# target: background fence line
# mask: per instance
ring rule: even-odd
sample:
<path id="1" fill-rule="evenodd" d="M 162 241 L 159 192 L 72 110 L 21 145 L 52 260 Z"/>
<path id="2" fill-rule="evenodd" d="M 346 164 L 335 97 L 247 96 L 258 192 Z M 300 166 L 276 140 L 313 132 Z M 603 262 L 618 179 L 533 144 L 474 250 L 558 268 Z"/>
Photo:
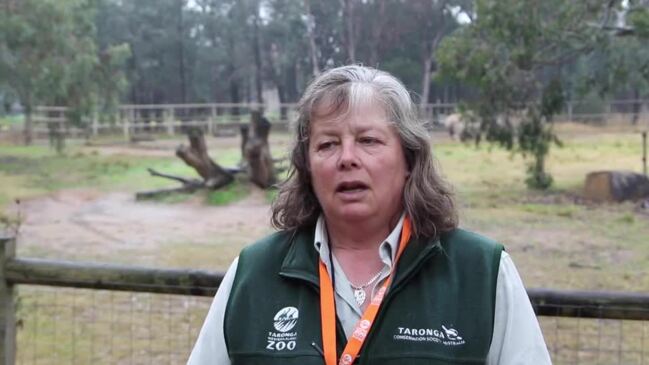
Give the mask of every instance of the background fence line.
<path id="1" fill-rule="evenodd" d="M 0 237 L 0 344 L 0 354 L 4 364 L 13 365 L 16 360 L 16 314 L 14 285 L 38 285 L 73 288 L 82 288 L 109 291 L 122 291 L 175 294 L 197 297 L 212 297 L 223 279 L 224 273 L 198 270 L 185 270 L 157 269 L 100 263 L 58 261 L 15 257 L 15 239 L 11 237 Z M 574 291 L 546 289 L 528 289 L 528 294 L 538 316 L 551 317 L 564 317 L 580 319 L 649 321 L 649 293 Z M 645 352 L 649 362 L 649 351 L 644 334 L 646 325 L 642 325 L 639 347 L 628 350 L 637 355 L 640 364 L 644 364 Z M 620 343 L 614 350 L 602 349 L 604 353 L 612 352 L 622 362 L 625 351 L 622 342 L 623 327 L 616 327 L 615 331 L 619 331 Z M 550 337 L 555 341 L 559 341 L 559 345 L 550 346 L 552 352 L 558 356 L 567 348 L 558 335 L 550 333 Z M 576 327 L 568 329 L 579 337 L 584 326 L 577 322 Z M 573 350 L 577 363 L 584 355 Z M 601 342 L 602 332 L 600 323 L 598 338 Z M 558 332 L 560 325 L 555 322 L 554 331 Z M 71 313 L 71 321 L 76 322 L 75 314 Z M 112 305 L 113 296 L 109 296 Z M 131 316 L 133 310 L 131 303 Z"/>
<path id="2" fill-rule="evenodd" d="M 296 119 L 296 103 L 284 103 L 275 105 L 271 108 L 266 105 L 254 103 L 192 103 L 188 104 L 173 104 L 121 105 L 116 113 L 109 115 L 96 114 L 77 123 L 71 122 L 68 117 L 68 108 L 59 106 L 36 106 L 33 118 L 35 136 L 44 136 L 59 132 L 67 136 L 96 136 L 104 134 L 122 134 L 126 140 L 138 140 L 152 134 L 165 134 L 171 136 L 182 133 L 186 127 L 197 127 L 212 135 L 237 135 L 239 124 L 248 122 L 250 111 L 260 109 L 264 110 L 266 116 L 277 129 L 286 129 L 291 121 Z M 610 123 L 649 126 L 649 100 L 620 100 L 601 102 L 579 100 L 567 102 L 563 112 L 555 116 L 555 121 L 559 123 L 569 121 L 594 124 L 603 124 Z M 444 116 L 458 112 L 458 103 L 434 103 L 419 106 L 419 117 L 427 123 L 430 129 L 442 129 Z"/>

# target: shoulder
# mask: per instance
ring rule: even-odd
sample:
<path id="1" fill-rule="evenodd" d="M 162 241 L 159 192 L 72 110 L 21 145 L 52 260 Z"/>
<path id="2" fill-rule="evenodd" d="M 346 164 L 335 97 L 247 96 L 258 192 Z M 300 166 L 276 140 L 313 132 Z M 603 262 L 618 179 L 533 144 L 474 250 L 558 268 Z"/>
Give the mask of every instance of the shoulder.
<path id="1" fill-rule="evenodd" d="M 497 269 L 500 265 L 501 256 L 504 249 L 503 245 L 495 240 L 479 234 L 463 229 L 458 228 L 440 235 L 439 242 L 442 250 L 449 259 L 456 260 L 465 264 L 484 264 Z"/>
<path id="2" fill-rule="evenodd" d="M 302 258 L 305 256 L 309 256 L 315 252 L 313 248 L 313 230 L 310 226 L 303 229 L 280 231 L 269 235 L 249 245 L 242 250 L 239 257 L 239 267 L 243 267 L 247 270 L 252 269 L 256 271 L 265 270 L 278 270 L 282 267 L 286 260 L 295 257 Z"/>
<path id="3" fill-rule="evenodd" d="M 500 245 L 499 243 L 493 239 L 490 238 L 471 231 L 460 228 L 456 228 L 439 236 L 442 243 L 449 242 L 466 244 L 471 245 L 494 246 Z"/>
<path id="4" fill-rule="evenodd" d="M 290 231 L 279 231 L 264 237 L 243 248 L 239 256 L 239 266 L 248 269 L 256 268 L 262 270 L 267 269 L 271 266 L 275 267 L 280 265 L 293 239 L 294 232 Z"/>
<path id="5" fill-rule="evenodd" d="M 271 252 L 280 250 L 289 244 L 293 235 L 295 234 L 294 231 L 279 231 L 268 235 L 256 241 L 242 249 L 241 255 L 252 256 L 262 255 L 271 253 Z"/>
<path id="6" fill-rule="evenodd" d="M 467 250 L 490 250 L 501 251 L 504 249 L 502 244 L 493 239 L 474 232 L 459 228 L 457 228 L 445 233 L 440 236 L 440 243 L 445 248 L 449 248 Z"/>

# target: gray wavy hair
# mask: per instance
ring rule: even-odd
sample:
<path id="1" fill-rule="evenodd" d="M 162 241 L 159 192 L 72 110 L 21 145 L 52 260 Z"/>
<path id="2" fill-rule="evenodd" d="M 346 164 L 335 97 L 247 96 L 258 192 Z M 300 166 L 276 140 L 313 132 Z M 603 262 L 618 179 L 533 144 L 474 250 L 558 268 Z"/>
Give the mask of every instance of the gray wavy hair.
<path id="1" fill-rule="evenodd" d="M 295 137 L 290 158 L 290 165 L 287 178 L 280 186 L 279 192 L 272 205 L 272 215 L 271 222 L 276 229 L 290 230 L 299 229 L 314 224 L 323 210 L 312 188 L 308 154 L 311 121 L 316 107 L 325 102 L 330 106 L 329 111 L 338 115 L 354 111 L 357 106 L 371 98 L 384 107 L 388 118 L 398 133 L 410 173 L 403 192 L 403 206 L 412 223 L 413 233 L 417 236 L 436 237 L 457 227 L 458 223 L 458 216 L 451 188 L 437 172 L 436 162 L 431 153 L 428 132 L 418 118 L 415 107 L 408 92 L 402 83 L 389 73 L 372 68 L 356 65 L 351 65 L 331 69 L 316 77 L 307 88 L 298 105 L 298 117 L 295 126 Z"/>

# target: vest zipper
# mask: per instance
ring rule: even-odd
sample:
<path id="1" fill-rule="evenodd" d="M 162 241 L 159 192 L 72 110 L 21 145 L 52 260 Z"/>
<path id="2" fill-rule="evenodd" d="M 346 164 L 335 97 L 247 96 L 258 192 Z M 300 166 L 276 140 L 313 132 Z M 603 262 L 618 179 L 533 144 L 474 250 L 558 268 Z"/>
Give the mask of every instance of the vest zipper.
<path id="1" fill-rule="evenodd" d="M 389 290 L 374 321 L 372 327 L 372 329 L 378 328 L 378 325 L 384 316 L 385 312 L 382 308 L 387 308 L 390 301 L 401 289 L 411 276 L 418 272 L 420 267 L 434 255 L 437 254 L 438 246 L 433 246 L 426 252 L 424 254 L 416 264 L 404 273 L 405 276 L 395 284 L 399 284 Z M 364 356 L 364 351 L 366 347 L 371 341 L 377 331 L 371 329 L 368 335 L 356 361 L 353 363 L 359 365 L 366 364 L 366 356 Z"/>
<path id="2" fill-rule="evenodd" d="M 311 288 L 320 296 L 319 282 L 317 282 L 310 276 L 303 275 L 296 273 L 292 273 L 282 272 L 278 275 L 288 278 L 300 280 L 308 283 Z M 340 321 L 336 314 L 336 330 L 337 334 L 336 340 L 337 344 L 337 355 L 341 355 L 347 340 L 344 330 Z"/>

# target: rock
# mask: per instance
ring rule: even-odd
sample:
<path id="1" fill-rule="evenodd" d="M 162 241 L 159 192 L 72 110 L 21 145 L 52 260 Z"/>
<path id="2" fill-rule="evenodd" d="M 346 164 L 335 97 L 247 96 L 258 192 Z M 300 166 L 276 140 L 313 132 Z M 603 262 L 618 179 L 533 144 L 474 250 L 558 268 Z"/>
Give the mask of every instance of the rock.
<path id="1" fill-rule="evenodd" d="M 621 202 L 627 200 L 635 201 L 649 197 L 649 178 L 645 175 L 628 171 L 599 171 L 589 173 L 586 177 L 584 189 L 584 196 L 588 199 L 602 202 L 606 201 Z"/>

